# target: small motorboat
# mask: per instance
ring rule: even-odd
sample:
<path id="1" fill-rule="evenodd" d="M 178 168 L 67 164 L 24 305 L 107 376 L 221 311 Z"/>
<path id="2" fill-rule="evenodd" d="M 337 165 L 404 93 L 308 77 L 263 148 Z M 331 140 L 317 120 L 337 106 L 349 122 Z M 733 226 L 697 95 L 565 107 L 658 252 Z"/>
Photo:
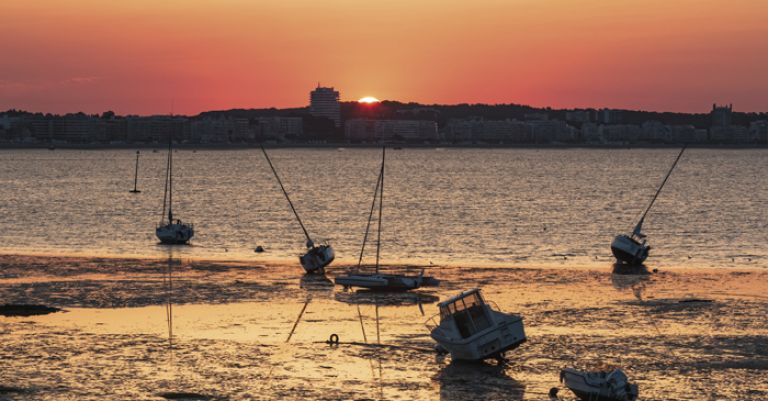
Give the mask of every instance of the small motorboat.
<path id="1" fill-rule="evenodd" d="M 642 214 L 638 222 L 633 230 L 630 234 L 621 234 L 616 236 L 611 244 L 611 250 L 618 263 L 622 263 L 632 265 L 641 265 L 647 258 L 651 247 L 647 244 L 646 235 L 642 233 L 642 227 L 644 220 L 679 161 L 685 150 L 685 147 L 683 147 L 663 180 L 649 204 Z"/>
<path id="2" fill-rule="evenodd" d="M 571 368 L 564 368 L 560 374 L 560 381 L 580 399 L 586 401 L 633 401 L 637 400 L 638 394 L 638 385 L 630 383 L 625 373 L 620 369 L 615 369 L 611 371 L 602 371 L 592 372 L 582 371 Z"/>
<path id="3" fill-rule="evenodd" d="M 526 341 L 522 317 L 517 314 L 500 312 L 495 304 L 486 302 L 482 296 L 480 289 L 470 289 L 438 304 L 439 310 L 439 323 L 435 323 L 436 314 L 425 323 L 430 330 L 430 336 L 437 342 L 440 349 L 450 353 L 453 360 L 481 361 L 492 357 L 503 361 L 505 352 L 516 348 Z"/>

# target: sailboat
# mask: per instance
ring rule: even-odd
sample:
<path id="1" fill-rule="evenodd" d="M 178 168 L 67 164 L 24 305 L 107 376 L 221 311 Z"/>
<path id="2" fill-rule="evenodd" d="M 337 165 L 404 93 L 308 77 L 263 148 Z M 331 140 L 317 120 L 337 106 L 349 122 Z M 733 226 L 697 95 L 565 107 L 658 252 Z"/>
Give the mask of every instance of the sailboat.
<path id="1" fill-rule="evenodd" d="M 307 250 L 305 254 L 299 257 L 300 263 L 307 273 L 321 272 L 335 259 L 335 253 L 332 247 L 327 243 L 323 243 L 319 245 L 315 245 L 306 228 L 300 218 L 290 198 L 281 181 L 279 176 L 270 159 L 263 145 L 261 149 L 281 189 L 306 238 L 306 246 Z"/>
<path id="2" fill-rule="evenodd" d="M 134 189 L 129 191 L 129 192 L 134 193 L 140 193 L 141 191 L 137 189 L 138 169 L 139 165 L 139 161 L 140 151 L 137 150 L 136 153 L 135 175 L 134 182 Z"/>
<path id="3" fill-rule="evenodd" d="M 194 235 L 194 228 L 192 224 L 188 223 L 184 223 L 179 219 L 174 220 L 172 209 L 173 179 L 172 181 L 173 161 L 172 162 L 173 153 L 172 144 L 173 138 L 172 133 L 169 136 L 169 142 L 167 164 L 165 187 L 163 203 L 163 209 L 161 221 L 156 228 L 156 235 L 162 244 L 187 244 Z M 166 207 L 168 211 L 167 217 L 167 221 L 164 220 Z"/>
<path id="4" fill-rule="evenodd" d="M 382 162 L 379 175 L 374 193 L 374 197 L 364 237 L 356 272 L 349 273 L 335 278 L 335 283 L 346 288 L 355 287 L 360 287 L 372 290 L 385 291 L 405 291 L 419 288 L 425 283 L 437 281 L 430 277 L 424 277 L 424 270 L 422 269 L 418 276 L 414 276 L 390 274 L 385 274 L 380 272 L 381 231 L 382 224 L 384 177 L 385 158 L 386 148 L 382 148 Z M 372 274 L 359 272 L 362 265 L 362 261 L 365 247 L 377 199 L 379 208 L 378 213 L 378 217 L 375 272 Z"/>
<path id="5" fill-rule="evenodd" d="M 611 244 L 611 250 L 618 263 L 623 263 L 633 265 L 638 265 L 643 263 L 647 258 L 651 248 L 646 239 L 646 235 L 642 233 L 642 227 L 644 220 L 681 157 L 686 148 L 684 146 L 680 151 L 648 206 L 644 211 L 631 233 L 627 234 L 622 234 L 615 237 Z"/>

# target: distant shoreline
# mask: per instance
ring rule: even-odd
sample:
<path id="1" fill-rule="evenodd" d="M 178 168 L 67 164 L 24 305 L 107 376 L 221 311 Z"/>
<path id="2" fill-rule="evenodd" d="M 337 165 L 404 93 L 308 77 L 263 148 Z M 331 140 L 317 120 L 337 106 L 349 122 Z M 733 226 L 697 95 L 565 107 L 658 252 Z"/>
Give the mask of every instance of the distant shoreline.
<path id="1" fill-rule="evenodd" d="M 268 148 L 315 148 L 319 149 L 340 148 L 379 148 L 386 146 L 391 149 L 402 148 L 422 149 L 429 148 L 507 149 L 632 149 L 654 149 L 679 148 L 684 144 L 567 144 L 563 143 L 553 144 L 445 144 L 441 143 L 429 144 L 408 144 L 394 143 L 376 144 L 346 143 L 341 142 L 337 143 L 266 143 L 262 145 Z M 17 144 L 1 143 L 0 150 L 48 149 L 53 150 L 89 150 L 130 149 L 154 149 L 161 150 L 166 148 L 167 144 L 149 144 L 145 143 L 137 144 L 58 144 L 52 147 L 47 144 Z M 240 150 L 257 149 L 263 144 L 174 144 L 175 149 L 231 150 Z M 714 149 L 734 149 L 738 150 L 753 149 L 768 149 L 768 145 L 764 144 L 751 145 L 737 144 L 687 144 L 687 148 Z"/>

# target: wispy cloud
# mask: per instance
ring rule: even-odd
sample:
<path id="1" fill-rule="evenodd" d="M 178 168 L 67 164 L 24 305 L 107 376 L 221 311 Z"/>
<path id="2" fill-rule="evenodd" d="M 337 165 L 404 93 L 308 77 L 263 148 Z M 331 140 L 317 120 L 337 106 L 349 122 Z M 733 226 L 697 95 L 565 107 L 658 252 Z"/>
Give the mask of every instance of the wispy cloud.
<path id="1" fill-rule="evenodd" d="M 92 84 L 102 80 L 102 77 L 94 76 L 76 76 L 58 80 L 18 80 L 0 79 L 0 89 L 9 91 L 14 90 L 42 90 L 55 88 L 65 86 L 76 86 Z"/>
<path id="2" fill-rule="evenodd" d="M 78 85 L 89 84 L 94 83 L 101 80 L 103 78 L 96 76 L 81 76 L 77 77 L 73 77 L 65 79 L 60 82 L 61 84 L 70 85 Z"/>

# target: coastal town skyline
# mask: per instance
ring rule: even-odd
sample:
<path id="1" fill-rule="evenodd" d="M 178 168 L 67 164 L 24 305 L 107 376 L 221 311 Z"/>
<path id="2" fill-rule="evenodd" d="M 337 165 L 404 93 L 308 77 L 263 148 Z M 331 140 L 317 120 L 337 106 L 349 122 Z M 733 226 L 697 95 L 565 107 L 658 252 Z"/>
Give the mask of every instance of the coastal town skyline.
<path id="1" fill-rule="evenodd" d="M 308 105 L 296 108 L 235 109 L 208 111 L 192 116 L 165 114 L 149 116 L 119 115 L 112 111 L 90 114 L 81 112 L 59 115 L 13 110 L 0 112 L 0 145 L 12 147 L 54 147 L 58 145 L 73 145 L 121 146 L 132 144 L 156 144 L 170 137 L 182 144 L 251 146 L 262 143 L 307 145 L 330 144 L 376 144 L 387 143 L 467 146 L 480 145 L 500 146 L 533 145 L 651 145 L 678 144 L 757 146 L 768 146 L 768 113 L 747 113 L 735 111 L 732 104 L 719 105 L 714 103 L 709 113 L 662 113 L 604 108 L 568 109 L 537 108 L 525 105 L 497 104 L 426 105 L 379 100 L 368 96 L 353 102 L 341 102 L 341 92 L 333 87 L 324 87 L 319 85 L 309 92 Z"/>
<path id="2" fill-rule="evenodd" d="M 740 111 L 753 112 L 768 110 L 768 82 L 763 73 L 768 67 L 768 27 L 764 25 L 768 4 L 753 0 L 697 2 L 623 1 L 607 3 L 599 1 L 504 2 L 483 0 L 471 4 L 455 1 L 390 2 L 377 4 L 335 0 L 327 2 L 265 0 L 257 2 L 230 0 L 216 3 L 171 1 L 159 5 L 143 0 L 107 5 L 87 0 L 73 0 L 65 5 L 48 0 L 32 2 L 12 0 L 5 2 L 0 27 L 0 54 L 5 55 L 0 70 L 0 111 L 12 108 L 61 114 L 73 112 L 98 113 L 111 109 L 119 114 L 155 115 L 171 113 L 193 115 L 204 111 L 239 108 L 296 107 L 305 103 L 304 89 L 317 83 L 344 88 L 342 100 L 355 100 L 368 96 L 430 104 L 456 104 L 460 103 L 517 104 L 564 109 L 599 108 L 706 113 L 711 103 L 735 104 Z"/>

